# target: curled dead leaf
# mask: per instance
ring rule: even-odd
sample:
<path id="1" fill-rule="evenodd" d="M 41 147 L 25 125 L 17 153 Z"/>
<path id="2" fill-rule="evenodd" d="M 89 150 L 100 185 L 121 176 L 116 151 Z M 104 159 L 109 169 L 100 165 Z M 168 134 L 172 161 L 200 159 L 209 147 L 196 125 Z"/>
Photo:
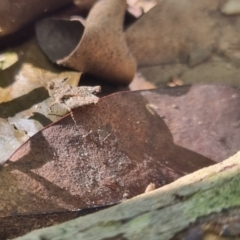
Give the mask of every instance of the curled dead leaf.
<path id="1" fill-rule="evenodd" d="M 86 21 L 85 30 L 81 19 L 74 17 L 69 22 L 65 20 L 47 19 L 39 22 L 36 26 L 36 31 L 39 44 L 45 53 L 52 61 L 64 66 L 70 67 L 79 71 L 93 75 L 113 83 L 128 85 L 133 79 L 136 69 L 136 63 L 127 46 L 123 32 L 123 23 L 126 7 L 126 0 L 104 0 L 97 2 L 91 10 Z"/>

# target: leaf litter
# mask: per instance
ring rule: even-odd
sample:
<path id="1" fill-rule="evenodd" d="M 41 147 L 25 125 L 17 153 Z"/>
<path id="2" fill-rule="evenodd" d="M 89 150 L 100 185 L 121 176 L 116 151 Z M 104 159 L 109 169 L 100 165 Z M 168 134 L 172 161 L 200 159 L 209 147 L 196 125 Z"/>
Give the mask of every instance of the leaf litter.
<path id="1" fill-rule="evenodd" d="M 152 114 L 145 106 L 150 103 L 143 98 L 141 92 L 123 92 L 102 98 L 97 105 L 90 105 L 73 110 L 75 124 L 70 115 L 39 132 L 22 145 L 2 168 L 0 182 L 1 195 L 6 196 L 1 203 L 1 216 L 26 215 L 45 213 L 44 217 L 49 213 L 61 214 L 65 210 L 74 211 L 85 208 L 116 203 L 144 192 L 146 187 L 152 182 L 158 187 L 173 181 L 183 175 L 214 163 L 209 159 L 201 155 L 175 145 L 168 128 L 158 114 Z M 9 193 L 9 187 L 13 193 L 21 193 L 21 195 Z M 9 204 L 9 198 L 14 204 Z M 26 228 L 23 222 L 22 229 Z"/>
<path id="2" fill-rule="evenodd" d="M 232 10 L 232 5 L 237 4 L 234 0 L 222 6 L 218 1 L 195 3 L 187 1 L 177 3 L 173 0 L 163 1 L 128 1 L 128 5 L 143 9 L 144 14 L 124 32 L 122 24 L 127 1 L 115 1 L 102 0 L 92 8 L 86 22 L 78 17 L 73 17 L 66 19 L 44 19 L 39 21 L 36 27 L 39 43 L 44 51 L 44 45 L 59 54 L 65 54 L 53 61 L 47 51 L 44 52 L 53 62 L 73 68 L 83 73 L 69 71 L 62 75 L 63 70 L 52 65 L 38 49 L 34 50 L 35 55 L 25 49 L 18 53 L 19 60 L 0 73 L 1 81 L 1 98 L 0 140 L 4 161 L 22 143 L 26 141 L 9 159 L 1 168 L 0 188 L 2 199 L 0 212 L 3 229 L 0 235 L 8 238 L 23 234 L 33 229 L 58 223 L 75 217 L 80 208 L 88 208 L 114 204 L 141 193 L 152 190 L 153 186 L 159 187 L 177 179 L 181 176 L 227 158 L 238 151 L 239 134 L 238 130 L 239 120 L 238 116 L 239 92 L 237 88 L 222 86 L 189 86 L 177 87 L 190 82 L 217 82 L 238 84 L 238 53 L 236 33 L 239 20 L 238 12 Z M 118 85 L 128 85 L 136 74 L 129 88 L 133 90 L 151 88 L 168 85 L 175 88 L 146 91 L 118 93 L 98 100 L 98 96 L 90 95 L 92 91 L 100 91 L 96 85 L 104 85 L 104 81 Z M 77 87 L 80 77 L 93 76 L 98 80 L 90 87 Z M 74 2 L 80 9 L 89 9 L 95 1 L 76 1 Z M 3 33 L 14 32 L 32 18 L 25 19 Z M 67 109 L 71 114 L 40 131 L 42 127 L 54 122 L 66 113 Z M 82 89 L 87 89 L 88 100 L 81 101 Z M 215 13 L 204 18 L 196 16 L 210 10 Z M 50 38 L 56 33 L 61 35 L 54 44 Z M 47 84 L 39 80 L 39 72 L 44 74 Z M 8 141 L 15 142 L 9 152 Z M 215 22 L 221 22 L 221 32 Z M 66 47 L 55 48 L 59 43 Z M 136 65 L 135 58 L 139 67 L 135 75 Z M 30 73 L 28 81 L 22 80 Z M 27 220 L 19 223 L 21 216 Z M 57 103 L 52 111 L 53 100 Z M 218 44 L 214 41 L 222 36 Z M 88 4 L 82 8 L 78 4 Z M 235 25 L 230 24 L 234 17 Z M 2 128 L 11 132 L 6 134 Z M 190 12 L 185 6 L 192 8 Z M 73 86 L 68 85 L 73 80 Z"/>

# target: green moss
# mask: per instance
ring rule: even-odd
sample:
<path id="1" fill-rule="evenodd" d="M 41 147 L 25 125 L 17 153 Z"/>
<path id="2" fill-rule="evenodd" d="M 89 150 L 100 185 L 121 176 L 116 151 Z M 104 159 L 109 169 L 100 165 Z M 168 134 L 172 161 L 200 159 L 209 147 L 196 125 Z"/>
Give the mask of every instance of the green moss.
<path id="1" fill-rule="evenodd" d="M 190 200 L 186 202 L 185 214 L 186 214 L 192 219 L 196 219 L 196 217 L 204 216 L 214 212 L 219 212 L 223 209 L 225 208 L 229 208 L 239 206 L 240 200 L 240 177 L 235 177 L 231 179 L 220 185 L 210 189 L 206 191 L 196 193 Z"/>
<path id="2" fill-rule="evenodd" d="M 151 213 L 146 213 L 144 214 L 143 214 L 139 216 L 134 218 L 128 223 L 129 227 L 129 229 L 144 228 L 145 226 L 149 226 L 149 223 L 151 219 Z"/>

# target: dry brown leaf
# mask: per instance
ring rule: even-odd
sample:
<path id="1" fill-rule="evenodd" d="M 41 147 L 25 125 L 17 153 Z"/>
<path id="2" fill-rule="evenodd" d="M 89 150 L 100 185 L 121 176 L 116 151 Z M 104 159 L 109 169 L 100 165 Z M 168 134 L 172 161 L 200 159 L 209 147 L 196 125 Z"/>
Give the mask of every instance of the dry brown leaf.
<path id="1" fill-rule="evenodd" d="M 123 33 L 123 23 L 126 7 L 126 0 L 104 0 L 96 3 L 90 12 L 86 21 L 86 25 L 85 30 L 81 23 L 82 21 L 74 17 L 71 21 L 48 19 L 39 22 L 36 26 L 36 30 L 39 43 L 44 52 L 48 55 L 51 60 L 61 65 L 75 69 L 81 72 L 87 73 L 103 79 L 113 83 L 128 85 L 133 79 L 136 69 L 136 63 L 127 47 Z"/>
<path id="2" fill-rule="evenodd" d="M 13 65 L 3 71 L 0 71 L 0 136 L 0 152 L 2 152 L 0 159 L 0 163 L 6 161 L 11 154 L 24 142 L 31 136 L 53 121 L 55 121 L 68 112 L 60 106 L 55 107 L 52 112 L 49 106 L 53 99 L 49 99 L 47 88 L 47 82 L 51 81 L 57 78 L 60 79 L 69 78 L 69 84 L 78 85 L 80 74 L 72 71 L 64 71 L 52 65 L 46 57 L 42 53 L 33 39 L 14 49 L 18 57 L 18 61 Z"/>
<path id="3" fill-rule="evenodd" d="M 57 218 L 51 213 L 60 214 L 64 211 L 75 211 L 83 208 L 114 203 L 144 192 L 147 185 L 152 182 L 158 187 L 173 181 L 178 177 L 214 163 L 203 155 L 209 155 L 209 152 L 218 152 L 217 158 L 222 159 L 222 157 L 235 151 L 235 147 L 219 146 L 219 139 L 214 139 L 210 134 L 211 144 L 203 144 L 208 140 L 207 135 L 202 142 L 204 131 L 210 132 L 227 125 L 233 127 L 235 136 L 226 136 L 226 142 L 237 141 L 238 134 L 233 126 L 236 120 L 233 111 L 229 110 L 226 120 L 213 126 L 208 123 L 199 125 L 195 118 L 211 110 L 210 119 L 217 112 L 221 116 L 225 114 L 222 110 L 228 107 L 230 109 L 228 100 L 215 109 L 206 105 L 207 97 L 215 89 L 215 103 L 219 102 L 223 94 L 239 94 L 238 90 L 230 88 L 198 87 L 189 87 L 147 91 L 129 92 L 122 92 L 101 99 L 97 105 L 83 107 L 73 110 L 76 125 L 72 120 L 70 115 L 43 130 L 35 135 L 17 151 L 3 167 L 0 173 L 0 194 L 5 197 L 0 199 L 0 222 L 4 229 L 9 229 L 15 216 L 37 214 L 39 217 L 32 221 L 33 229 L 35 224 L 39 226 L 40 218 L 39 214 L 43 212 L 42 219 L 48 217 L 49 225 L 52 218 Z M 233 109 L 239 102 L 238 98 L 234 98 L 231 102 Z M 24 229 L 25 222 L 21 222 L 21 226 L 15 226 L 19 231 Z M 204 100 L 198 104 L 197 95 L 201 95 Z M 3 218 L 8 216 L 12 216 L 7 223 Z M 174 100 L 178 102 L 178 106 L 173 107 Z M 197 100 L 192 100 L 195 95 Z M 222 132 L 227 132 L 225 127 Z M 195 152 L 201 150 L 200 154 Z"/>
<path id="4" fill-rule="evenodd" d="M 240 123 L 239 114 L 240 94 L 239 89 L 227 86 L 201 85 L 197 85 L 193 86 L 187 86 L 155 90 L 160 94 L 150 94 L 148 91 L 140 93 L 150 102 L 149 108 L 158 113 L 164 121 L 172 133 L 174 143 L 180 146 L 203 155 L 204 156 L 217 162 L 227 158 L 239 151 L 239 140 L 240 135 L 239 130 Z"/>
<path id="5" fill-rule="evenodd" d="M 239 85 L 240 79 L 239 68 L 240 52 L 239 41 L 240 15 L 237 15 L 229 17 L 222 14 L 220 10 L 226 1 L 212 0 L 196 1 L 186 0 L 182 1 L 168 0 L 164 0 L 141 17 L 138 21 L 128 28 L 126 34 L 127 41 L 130 49 L 134 55 L 140 67 L 140 71 L 146 79 L 160 86 L 166 85 L 168 81 L 175 77 L 180 78 L 184 84 L 200 82 L 203 83 L 223 83 Z"/>

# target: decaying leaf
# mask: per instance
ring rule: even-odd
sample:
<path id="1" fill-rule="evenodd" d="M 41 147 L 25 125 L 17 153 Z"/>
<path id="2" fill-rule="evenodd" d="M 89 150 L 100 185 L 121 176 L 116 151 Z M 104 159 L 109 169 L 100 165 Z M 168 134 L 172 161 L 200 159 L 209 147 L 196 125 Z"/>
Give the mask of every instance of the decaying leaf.
<path id="1" fill-rule="evenodd" d="M 2 119 L 0 121 L 0 143 L 1 159 L 0 163 L 2 164 L 3 162 L 7 160 L 12 153 L 26 141 L 27 141 L 28 137 L 23 130 L 18 130 L 14 128 L 14 124 L 8 124 L 10 123 L 6 120 Z"/>
<path id="2" fill-rule="evenodd" d="M 45 126 L 63 116 L 67 111 L 59 106 L 52 112 L 49 106 L 51 103 L 47 89 L 47 82 L 53 81 L 55 79 L 63 79 L 68 78 L 68 83 L 74 86 L 78 85 L 80 74 L 72 71 L 64 71 L 52 65 L 41 52 L 34 40 L 32 40 L 14 49 L 13 49 L 18 58 L 17 62 L 8 68 L 0 72 L 0 135 L 1 137 L 0 152 L 5 153 L 0 155 L 0 163 L 6 161 L 11 154 L 26 140 Z M 12 144 L 8 144 L 10 139 L 11 139 Z M 7 128 L 9 131 L 5 132 Z"/>
<path id="3" fill-rule="evenodd" d="M 133 79 L 136 69 L 136 63 L 133 57 L 129 51 L 125 41 L 125 37 L 123 33 L 123 22 L 127 4 L 125 0 L 103 0 L 97 2 L 91 10 L 86 21 L 85 30 L 82 24 L 82 21 L 75 17 L 69 21 L 65 20 L 47 19 L 38 22 L 36 26 L 36 31 L 39 44 L 47 56 L 54 62 L 77 70 L 81 72 L 87 73 L 111 82 L 124 85 L 128 85 Z"/>
<path id="4" fill-rule="evenodd" d="M 239 141 L 240 135 L 239 131 L 240 121 L 239 115 L 240 93 L 237 88 L 226 86 L 202 85 L 198 85 L 194 86 L 178 87 L 159 90 L 155 90 L 160 94 L 150 94 L 148 91 L 140 93 L 149 101 L 149 109 L 157 113 L 164 121 L 172 133 L 174 143 L 180 146 L 202 155 L 217 162 L 221 161 L 235 154 L 239 149 Z"/>
<path id="5" fill-rule="evenodd" d="M 9 159 L 0 169 L 0 237 L 6 239 L 21 235 L 31 230 L 59 223 L 77 217 L 82 210 L 113 205 L 144 192 L 149 195 L 152 190 L 174 181 L 182 176 L 225 159 L 239 151 L 240 129 L 239 107 L 240 103 L 240 91 L 235 87 L 202 85 L 177 87 L 190 82 L 215 81 L 239 85 L 240 77 L 239 62 L 240 58 L 239 35 L 240 28 L 239 3 L 235 0 L 214 1 L 138 0 L 74 0 L 75 4 L 88 9 L 96 2 L 89 14 L 86 21 L 79 17 L 70 17 L 70 20 L 47 18 L 36 23 L 36 31 L 39 44 L 44 52 L 52 62 L 86 73 L 88 78 L 95 77 L 126 86 L 134 79 L 129 88 L 133 90 L 148 89 L 167 84 L 172 88 L 119 93 L 100 99 L 91 93 L 100 92 L 100 87 L 77 87 L 81 73 L 66 71 L 53 66 L 39 50 L 34 41 L 25 44 L 16 49 L 16 61 L 7 61 L 6 55 L 0 55 L 0 93 L 0 164 Z M 37 8 L 33 11 L 28 11 L 34 6 L 30 3 L 11 3 L 4 0 L 0 5 L 0 37 L 15 32 L 44 12 L 70 3 L 66 0 L 58 4 L 35 0 Z M 198 236 L 203 237 L 202 232 L 214 230 L 217 235 L 227 234 L 240 235 L 236 218 L 231 226 L 220 225 L 220 229 L 215 230 L 219 223 L 206 222 L 197 226 L 194 231 L 180 236 L 188 239 Z M 127 4 L 143 9 L 146 13 L 123 34 L 123 22 Z M 190 189 L 188 185 L 166 201 L 181 201 L 190 196 Z M 51 123 L 65 114 L 68 109 L 71 114 L 52 124 Z M 139 73 L 135 75 L 136 63 L 132 51 L 140 67 Z M 19 17 L 23 11 L 27 11 L 24 17 Z"/>
<path id="6" fill-rule="evenodd" d="M 240 15 L 227 16 L 221 12 L 221 8 L 225 6 L 226 1 L 212 0 L 197 1 L 185 0 L 181 1 L 169 0 L 163 0 L 126 30 L 126 35 L 127 43 L 136 60 L 141 68 L 139 70 L 146 79 L 160 86 L 166 86 L 169 81 L 175 77 L 180 78 L 184 84 L 195 83 L 222 83 L 239 85 L 240 79 L 239 69 L 240 49 L 239 41 Z"/>
<path id="7" fill-rule="evenodd" d="M 204 86 L 194 87 L 172 88 L 168 90 L 159 90 L 132 92 L 123 92 L 103 98 L 95 105 L 91 105 L 75 109 L 73 113 L 76 123 L 73 122 L 70 115 L 51 125 L 35 135 L 19 148 L 3 167 L 0 173 L 0 194 L 5 197 L 0 200 L 0 217 L 23 215 L 46 213 L 43 218 L 53 212 L 57 214 L 66 211 L 75 211 L 79 209 L 100 205 L 111 204 L 144 192 L 149 183 L 153 183 L 158 187 L 173 181 L 183 175 L 212 164 L 212 160 L 202 155 L 208 155 L 210 151 L 217 151 L 220 159 L 225 153 L 230 154 L 235 151 L 234 147 L 220 147 L 218 137 L 215 142 L 211 134 L 212 141 L 211 146 L 203 144 L 207 137 L 201 142 L 202 135 L 197 133 L 206 131 L 211 132 L 215 128 L 220 128 L 228 124 L 234 129 L 234 133 L 231 137 L 237 142 L 238 135 L 233 125 L 236 120 L 227 101 L 223 102 L 215 112 L 212 106 L 207 107 L 206 102 L 193 101 L 193 97 L 199 94 L 208 102 L 207 96 L 214 91 L 216 102 L 222 99 L 223 93 L 239 94 L 238 90 L 231 88 L 216 88 Z M 206 121 L 200 126 L 195 118 L 210 111 L 220 115 L 224 115 L 223 109 L 229 108 L 226 121 L 218 122 L 213 126 Z M 193 145 L 181 147 L 179 143 L 183 144 L 186 139 L 192 140 L 192 136 L 196 137 Z M 230 101 L 233 107 L 240 103 L 237 97 Z M 184 136 L 183 143 L 179 141 L 178 136 Z M 18 226 L 19 231 L 24 228 L 24 221 L 22 227 Z M 196 150 L 194 143 L 201 147 Z M 176 100 L 178 105 L 172 106 Z M 187 109 L 183 106 L 188 102 Z M 179 129 L 177 123 L 182 124 Z M 225 141 L 232 141 L 227 137 Z M 201 150 L 200 154 L 195 152 Z"/>

